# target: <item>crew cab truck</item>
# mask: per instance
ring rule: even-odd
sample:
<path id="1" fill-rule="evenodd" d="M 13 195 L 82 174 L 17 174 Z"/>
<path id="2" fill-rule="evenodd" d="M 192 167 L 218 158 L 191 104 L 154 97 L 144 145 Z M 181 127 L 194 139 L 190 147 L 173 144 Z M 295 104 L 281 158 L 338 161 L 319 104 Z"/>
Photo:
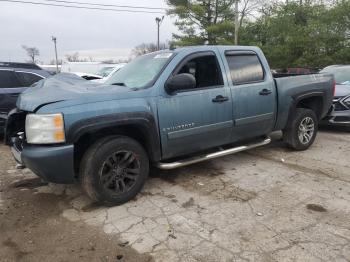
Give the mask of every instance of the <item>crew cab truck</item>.
<path id="1" fill-rule="evenodd" d="M 283 130 L 283 137 L 287 145 L 296 150 L 306 150 L 314 141 L 318 128 L 318 121 L 325 116 L 332 103 L 334 84 L 333 76 L 326 74 L 306 75 L 274 79 L 262 51 L 258 47 L 232 46 L 198 46 L 155 52 L 137 58 L 125 66 L 103 85 L 86 81 L 70 75 L 62 74 L 42 81 L 19 97 L 17 108 L 9 114 L 6 129 L 6 143 L 10 145 L 15 159 L 45 180 L 56 183 L 73 183 L 79 180 L 87 194 L 94 200 L 110 205 L 121 204 L 133 198 L 143 187 L 151 165 L 163 169 L 170 169 L 268 144 L 271 140 L 267 135 L 274 130 Z"/>

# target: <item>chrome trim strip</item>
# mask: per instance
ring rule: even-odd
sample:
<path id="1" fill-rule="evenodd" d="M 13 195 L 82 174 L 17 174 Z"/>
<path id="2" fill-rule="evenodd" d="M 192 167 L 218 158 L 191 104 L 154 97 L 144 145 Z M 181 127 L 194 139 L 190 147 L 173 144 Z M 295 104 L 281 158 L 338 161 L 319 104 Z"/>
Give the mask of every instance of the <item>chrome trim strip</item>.
<path id="1" fill-rule="evenodd" d="M 337 101 L 342 104 L 345 108 L 350 109 L 350 107 L 345 103 L 345 99 L 346 100 L 350 99 L 350 96 L 346 96 L 342 98 Z"/>
<path id="2" fill-rule="evenodd" d="M 213 124 L 195 127 L 187 129 L 167 133 L 168 139 L 175 139 L 193 135 L 201 134 L 202 133 L 216 131 L 221 129 L 230 128 L 233 126 L 233 121 L 232 120 L 228 121 Z"/>
<path id="3" fill-rule="evenodd" d="M 333 117 L 333 118 L 328 120 L 330 123 L 335 124 L 350 124 L 350 121 L 335 121 L 335 117 Z"/>
<path id="4" fill-rule="evenodd" d="M 272 113 L 265 113 L 267 114 L 255 115 L 257 116 L 248 117 L 237 119 L 235 120 L 235 124 L 236 126 L 245 125 L 258 122 L 267 120 L 272 119 L 274 114 Z"/>
<path id="5" fill-rule="evenodd" d="M 170 170 L 168 169 L 173 169 L 189 165 L 207 160 L 208 160 L 236 153 L 254 148 L 269 144 L 271 142 L 271 138 L 270 137 L 266 137 L 261 141 L 257 143 L 252 143 L 224 150 L 209 154 L 193 157 L 187 159 L 181 160 L 174 162 L 168 163 L 164 163 L 160 162 L 156 164 L 158 168 L 163 169 Z"/>
<path id="6" fill-rule="evenodd" d="M 44 77 L 43 76 L 38 74 L 34 72 L 28 71 L 23 71 L 14 69 L 14 70 L 17 74 L 17 71 L 19 73 L 23 73 L 32 74 L 37 76 L 41 78 L 42 79 L 46 78 Z M 40 81 L 39 79 L 38 81 Z"/>

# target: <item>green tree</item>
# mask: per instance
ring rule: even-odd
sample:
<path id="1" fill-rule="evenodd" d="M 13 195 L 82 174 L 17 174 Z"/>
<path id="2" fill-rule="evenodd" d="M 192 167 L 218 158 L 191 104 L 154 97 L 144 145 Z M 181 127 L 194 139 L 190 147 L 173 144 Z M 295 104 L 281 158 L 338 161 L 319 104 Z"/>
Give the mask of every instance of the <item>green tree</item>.
<path id="1" fill-rule="evenodd" d="M 272 7 L 255 21 L 248 23 L 242 30 L 241 43 L 251 45 L 257 45 L 261 47 L 265 53 L 272 67 L 276 68 L 299 67 L 321 68 L 329 64 L 350 63 L 350 44 L 349 40 L 350 30 L 350 1 L 344 1 L 337 4 L 327 5 L 321 4 L 317 1 L 305 1 L 303 2 L 291 2 L 287 4 L 277 4 Z"/>
<path id="2" fill-rule="evenodd" d="M 234 13 L 232 6 L 235 0 L 168 0 L 168 4 L 170 8 L 168 12 L 171 15 L 176 15 L 177 17 L 175 24 L 178 28 L 180 34 L 173 34 L 173 40 L 172 44 L 176 46 L 211 44 L 213 45 L 218 44 L 230 44 L 233 42 L 234 24 Z"/>

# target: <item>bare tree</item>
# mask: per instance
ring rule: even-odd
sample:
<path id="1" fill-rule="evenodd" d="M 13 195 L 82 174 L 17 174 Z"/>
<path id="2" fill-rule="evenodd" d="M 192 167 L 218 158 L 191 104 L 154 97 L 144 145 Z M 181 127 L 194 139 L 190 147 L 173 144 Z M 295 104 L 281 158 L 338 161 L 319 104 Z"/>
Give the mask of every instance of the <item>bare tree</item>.
<path id="1" fill-rule="evenodd" d="M 54 59 L 50 60 L 49 65 L 56 65 L 56 61 L 57 60 Z M 62 65 L 62 59 L 58 59 L 57 63 L 58 61 L 58 65 Z"/>
<path id="2" fill-rule="evenodd" d="M 131 51 L 133 56 L 140 56 L 149 53 L 157 51 L 157 45 L 153 43 L 143 43 L 137 46 Z M 168 44 L 166 43 L 160 43 L 160 50 L 163 50 L 169 48 Z"/>
<path id="3" fill-rule="evenodd" d="M 80 53 L 76 52 L 71 54 L 66 54 L 65 56 L 67 61 L 70 62 L 81 62 L 81 59 L 79 59 L 79 54 Z"/>
<path id="4" fill-rule="evenodd" d="M 29 57 L 30 57 L 30 61 L 31 63 L 35 63 L 36 61 L 36 57 L 40 55 L 39 49 L 35 47 L 28 47 L 24 45 L 22 45 L 22 47 L 26 52 Z"/>
<path id="5" fill-rule="evenodd" d="M 237 0 L 235 1 L 239 1 L 239 6 L 238 25 L 235 25 L 239 27 L 238 28 L 234 30 L 237 30 L 237 37 L 238 39 L 239 30 L 242 26 L 245 20 L 245 19 L 254 18 L 256 18 L 255 17 L 260 9 L 264 6 L 265 2 L 269 2 L 270 1 L 262 0 Z"/>
<path id="6" fill-rule="evenodd" d="M 101 63 L 109 64 L 113 64 L 116 62 L 112 59 L 105 59 L 107 60 L 102 60 Z"/>

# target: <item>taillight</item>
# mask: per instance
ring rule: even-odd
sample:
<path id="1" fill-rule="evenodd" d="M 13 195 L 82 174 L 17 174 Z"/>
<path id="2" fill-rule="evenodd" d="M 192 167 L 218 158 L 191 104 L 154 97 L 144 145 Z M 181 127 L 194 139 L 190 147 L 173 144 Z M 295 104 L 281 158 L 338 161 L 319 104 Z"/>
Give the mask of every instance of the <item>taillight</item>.
<path id="1" fill-rule="evenodd" d="M 334 81 L 333 84 L 333 98 L 335 96 L 336 86 L 336 81 Z"/>

